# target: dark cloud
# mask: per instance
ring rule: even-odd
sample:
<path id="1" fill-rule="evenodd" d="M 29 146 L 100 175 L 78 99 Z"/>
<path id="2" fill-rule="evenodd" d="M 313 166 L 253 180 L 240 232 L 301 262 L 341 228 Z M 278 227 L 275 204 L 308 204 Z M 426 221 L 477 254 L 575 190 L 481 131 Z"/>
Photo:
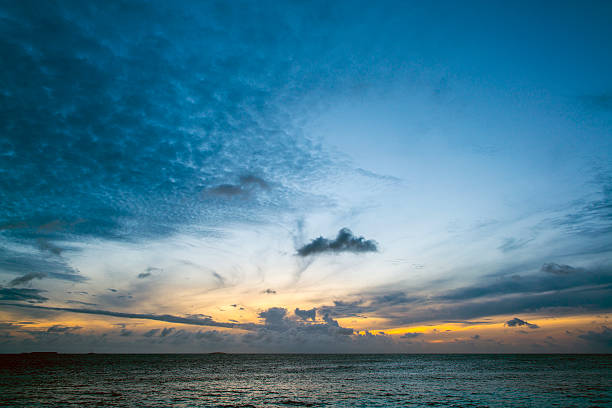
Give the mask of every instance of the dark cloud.
<path id="1" fill-rule="evenodd" d="M 456 320 L 448 320 L 443 323 L 451 323 L 469 325 L 488 325 L 493 324 L 496 322 L 488 321 L 476 321 Z"/>
<path id="2" fill-rule="evenodd" d="M 161 337 L 165 337 L 170 334 L 176 329 L 172 328 L 165 328 L 161 331 L 160 336 Z"/>
<path id="3" fill-rule="evenodd" d="M 158 273 L 163 272 L 163 270 L 162 268 L 152 267 L 147 267 L 145 271 L 146 272 L 143 272 L 139 273 L 137 277 L 140 279 L 143 279 L 151 276 Z"/>
<path id="4" fill-rule="evenodd" d="M 464 324 L 486 324 L 491 322 L 477 320 L 485 316 L 489 316 L 541 312 L 553 313 L 557 315 L 606 311 L 612 309 L 612 269 L 609 265 L 595 268 L 580 269 L 580 273 L 574 273 L 557 275 L 537 272 L 517 278 L 513 275 L 492 275 L 479 281 L 473 285 L 442 291 L 431 288 L 415 288 L 413 293 L 394 291 L 385 292 L 388 288 L 382 289 L 378 292 L 357 294 L 346 300 L 335 300 L 333 305 L 323 305 L 317 308 L 321 314 L 328 313 L 336 318 L 363 316 L 385 318 L 392 326 L 399 327 L 421 322 L 436 321 L 454 322 Z"/>
<path id="5" fill-rule="evenodd" d="M 74 331 L 78 330 L 82 328 L 81 326 L 69 326 L 56 325 L 49 327 L 47 330 L 48 333 L 65 333 Z"/>
<path id="6" fill-rule="evenodd" d="M 144 337 L 152 337 L 157 334 L 160 330 L 160 329 L 155 328 L 157 329 L 152 329 L 148 331 L 143 334 Z"/>
<path id="7" fill-rule="evenodd" d="M 248 330 L 252 329 L 257 326 L 247 323 L 239 324 L 233 323 L 217 322 L 208 317 L 203 318 L 193 317 L 185 317 L 170 315 L 142 314 L 117 312 L 95 309 L 86 309 L 38 306 L 27 304 L 3 303 L 0 305 L 5 306 L 43 310 L 54 311 L 60 311 L 84 314 L 100 315 L 114 317 L 151 320 L 200 326 L 211 326 L 243 329 Z M 32 289 L 0 289 L 0 300 L 37 300 L 37 297 L 46 300 L 48 300 L 37 295 L 39 291 Z M 25 293 L 21 292 L 15 295 L 14 291 L 26 291 Z"/>
<path id="8" fill-rule="evenodd" d="M 400 338 L 405 339 L 413 339 L 417 337 L 422 335 L 424 333 L 412 332 L 406 332 L 400 336 Z"/>
<path id="9" fill-rule="evenodd" d="M 263 291 L 262 292 L 262 293 L 267 294 L 274 294 L 278 293 L 274 290 L 269 288 Z"/>
<path id="10" fill-rule="evenodd" d="M 313 308 L 309 310 L 302 310 L 298 308 L 294 309 L 294 314 L 299 317 L 303 320 L 307 320 L 309 319 L 313 321 L 317 320 L 316 319 L 316 308 Z"/>
<path id="11" fill-rule="evenodd" d="M 45 273 L 39 272 L 32 272 L 25 275 L 18 277 L 14 279 L 9 282 L 9 286 L 17 286 L 29 283 L 30 282 L 35 279 L 42 279 L 47 276 Z"/>
<path id="12" fill-rule="evenodd" d="M 88 279 L 81 275 L 79 271 L 71 266 L 61 257 L 42 254 L 38 251 L 17 251 L 4 248 L 0 248 L 0 271 L 4 271 L 15 274 L 24 274 L 24 276 L 29 276 L 34 273 L 39 274 L 44 274 L 44 276 L 38 274 L 35 278 L 39 279 L 46 278 L 65 280 L 73 282 L 83 282 Z M 16 281 L 19 282 L 19 277 Z"/>
<path id="13" fill-rule="evenodd" d="M 577 288 L 582 286 L 605 285 L 612 285 L 612 267 L 600 267 L 589 270 L 584 270 L 566 265 L 546 264 L 540 270 L 551 274 L 549 275 L 533 274 L 521 276 L 515 275 L 494 278 L 488 283 L 451 290 L 440 296 L 440 300 L 460 300 L 491 296 L 515 294 L 529 294 Z M 583 271 L 579 274 L 569 272 Z"/>
<path id="14" fill-rule="evenodd" d="M 259 318 L 264 320 L 265 326 L 275 328 L 283 327 L 286 324 L 287 320 L 285 319 L 287 312 L 286 308 L 273 307 L 259 313 Z"/>
<path id="15" fill-rule="evenodd" d="M 332 253 L 351 252 L 355 253 L 368 252 L 378 252 L 378 244 L 372 240 L 367 240 L 363 237 L 355 237 L 349 228 L 343 228 L 338 233 L 335 239 L 332 240 L 321 237 L 316 238 L 310 243 L 305 245 L 297 250 L 298 255 L 303 257 L 323 253 Z"/>
<path id="16" fill-rule="evenodd" d="M 65 303 L 72 304 L 78 304 L 86 306 L 97 306 L 97 304 L 93 303 L 86 302 L 74 300 L 66 300 Z"/>
<path id="17" fill-rule="evenodd" d="M 224 184 L 213 187 L 206 190 L 204 194 L 215 196 L 220 196 L 228 198 L 237 197 L 245 198 L 249 197 L 256 192 L 257 189 L 264 190 L 269 190 L 271 185 L 262 178 L 252 175 L 244 175 L 240 176 L 238 184 Z"/>
<path id="18" fill-rule="evenodd" d="M 575 268 L 571 266 L 562 264 L 552 263 L 546 263 L 542 265 L 541 270 L 543 272 L 549 273 L 557 275 L 566 275 L 574 273 L 581 271 L 581 268 Z"/>
<path id="19" fill-rule="evenodd" d="M 53 244 L 47 240 L 43 238 L 39 238 L 37 241 L 38 246 L 41 250 L 45 250 L 59 256 L 62 252 L 62 249 Z"/>
<path id="20" fill-rule="evenodd" d="M 222 286 L 225 285 L 225 279 L 218 273 L 213 271 L 212 274 L 212 275 L 218 282 L 218 284 Z"/>
<path id="21" fill-rule="evenodd" d="M 238 185 L 223 184 L 212 188 L 207 190 L 208 194 L 220 196 L 232 197 L 239 196 L 247 195 L 247 191 L 244 190 Z"/>
<path id="22" fill-rule="evenodd" d="M 602 326 L 601 331 L 588 331 L 587 333 L 579 335 L 578 337 L 584 340 L 595 343 L 612 348 L 612 330 L 606 326 Z"/>
<path id="23" fill-rule="evenodd" d="M 240 176 L 240 185 L 244 187 L 249 186 L 256 186 L 262 189 L 267 190 L 271 188 L 270 184 L 262 178 L 251 174 L 246 174 L 248 175 L 244 175 Z"/>
<path id="24" fill-rule="evenodd" d="M 4 288 L 0 287 L 0 300 L 19 301 L 24 301 L 34 303 L 40 303 L 44 302 L 49 299 L 39 294 L 46 291 L 37 289 L 15 288 Z M 5 304 L 8 305 L 13 305 L 11 304 Z"/>
<path id="25" fill-rule="evenodd" d="M 134 333 L 130 330 L 126 330 L 128 329 L 123 328 L 120 333 L 120 336 L 124 337 L 128 337 L 132 335 Z"/>
<path id="26" fill-rule="evenodd" d="M 520 319 L 516 317 L 506 322 L 505 325 L 509 327 L 514 327 L 525 326 L 531 329 L 535 329 L 539 328 L 539 326 Z"/>

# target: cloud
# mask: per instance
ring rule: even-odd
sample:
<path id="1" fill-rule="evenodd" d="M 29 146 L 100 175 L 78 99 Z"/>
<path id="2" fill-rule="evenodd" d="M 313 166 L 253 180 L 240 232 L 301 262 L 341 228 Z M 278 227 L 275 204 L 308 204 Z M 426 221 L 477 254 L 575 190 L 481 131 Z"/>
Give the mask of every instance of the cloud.
<path id="1" fill-rule="evenodd" d="M 238 196 L 242 196 L 248 193 L 238 185 L 223 184 L 218 186 L 217 186 L 207 190 L 208 194 L 219 196 L 232 197 Z"/>
<path id="2" fill-rule="evenodd" d="M 258 190 L 268 190 L 271 188 L 269 183 L 257 176 L 249 174 L 240 176 L 238 184 L 223 184 L 210 188 L 205 191 L 205 195 L 219 196 L 229 198 L 237 197 L 248 198 Z"/>
<path id="3" fill-rule="evenodd" d="M 265 326 L 270 327 L 276 328 L 284 326 L 286 322 L 287 322 L 285 318 L 287 311 L 285 308 L 273 307 L 259 313 L 259 318 L 264 320 Z"/>
<path id="4" fill-rule="evenodd" d="M 303 320 L 307 320 L 309 319 L 313 321 L 317 320 L 316 319 L 316 308 L 313 308 L 309 310 L 302 310 L 298 308 L 294 309 L 294 314 L 299 317 Z"/>
<path id="5" fill-rule="evenodd" d="M 97 304 L 93 303 L 86 302 L 74 300 L 66 300 L 65 303 L 72 304 L 78 304 L 86 306 L 97 306 Z"/>
<path id="6" fill-rule="evenodd" d="M 90 238 L 130 241 L 166 237 L 195 225 L 212 228 L 221 222 L 262 221 L 280 213 L 321 205 L 315 194 L 302 187 L 332 174 L 338 166 L 319 145 L 303 135 L 302 120 L 327 104 L 327 95 L 387 78 L 392 56 L 398 65 L 405 59 L 378 47 L 379 42 L 369 36 L 355 43 L 353 36 L 362 29 L 362 18 L 346 5 L 312 4 L 308 13 L 292 4 L 262 8 L 252 4 L 230 4 L 222 8 L 210 2 L 193 7 L 182 4 L 102 4 L 94 10 L 78 2 L 32 8 L 22 4 L 0 6 L 6 40 L 0 46 L 1 58 L 15 63 L 5 68 L 0 93 L 3 109 L 0 120 L 3 181 L 0 185 L 0 221 L 8 238 L 28 240 L 34 247 L 39 237 L 50 242 L 72 242 Z M 340 44 L 350 44 L 352 48 L 342 54 L 320 42 L 321 34 Z M 381 29 L 389 29 L 385 18 L 368 16 Z M 62 249 L 44 244 L 46 251 L 58 256 Z M 351 30 L 331 30 L 340 23 L 350 23 Z M 372 58 L 384 59 L 384 65 L 371 65 Z M 142 21 L 159 21 L 155 28 Z M 202 192 L 213 199 L 202 200 Z M 231 199 L 246 196 L 253 199 Z"/>
<path id="7" fill-rule="evenodd" d="M 18 277 L 14 279 L 9 282 L 9 286 L 16 286 L 26 284 L 30 282 L 35 279 L 42 279 L 47 276 L 45 273 L 39 272 L 32 272 L 25 275 Z"/>
<path id="8" fill-rule="evenodd" d="M 79 326 L 70 326 L 54 325 L 50 327 L 47 330 L 48 333 L 65 333 L 74 331 L 79 330 L 83 327 Z"/>
<path id="9" fill-rule="evenodd" d="M 372 240 L 367 240 L 363 237 L 355 237 L 349 228 L 343 228 L 338 233 L 336 238 L 332 240 L 321 237 L 315 239 L 297 250 L 299 256 L 304 257 L 317 254 L 328 253 L 333 253 L 350 252 L 354 253 L 369 252 L 378 252 L 378 244 Z"/>
<path id="10" fill-rule="evenodd" d="M 417 337 L 422 335 L 424 333 L 414 332 L 406 332 L 399 337 L 402 339 L 413 339 Z"/>
<path id="11" fill-rule="evenodd" d="M 155 328 L 157 329 L 152 329 L 148 331 L 143 334 L 144 337 L 151 337 L 157 334 L 160 330 L 161 329 Z"/>
<path id="12" fill-rule="evenodd" d="M 528 245 L 534 238 L 525 238 L 519 239 L 510 237 L 512 238 L 505 238 L 502 244 L 497 248 L 501 251 L 505 253 L 519 249 L 524 247 Z"/>
<path id="13" fill-rule="evenodd" d="M 165 328 L 161 331 L 160 336 L 161 337 L 165 337 L 170 334 L 176 329 L 172 328 Z"/>
<path id="14" fill-rule="evenodd" d="M 456 320 L 448 320 L 443 323 L 451 323 L 469 325 L 486 325 L 495 324 L 495 322 L 489 321 L 476 321 Z"/>
<path id="15" fill-rule="evenodd" d="M 46 291 L 37 289 L 15 288 L 4 288 L 0 287 L 0 300 L 19 301 L 24 301 L 34 303 L 41 303 L 46 301 L 49 299 L 39 294 Z M 11 307 L 14 304 L 4 304 Z M 25 308 L 31 305 L 23 305 Z"/>
<path id="16" fill-rule="evenodd" d="M 608 171 L 600 171 L 593 181 L 598 186 L 600 190 L 596 197 L 590 197 L 586 202 L 580 201 L 581 205 L 563 216 L 557 217 L 549 220 L 550 226 L 561 228 L 566 232 L 583 237 L 591 238 L 596 237 L 607 237 L 612 231 L 612 174 Z M 607 252 L 611 249 L 606 244 L 601 250 Z M 599 249 L 596 248 L 590 248 L 591 251 Z"/>
<path id="17" fill-rule="evenodd" d="M 215 322 L 211 317 L 200 318 L 191 316 L 187 317 L 168 315 L 161 315 L 141 313 L 131 313 L 117 312 L 95 309 L 85 309 L 57 307 L 38 306 L 27 304 L 5 303 L 0 303 L 0 305 L 14 307 L 53 311 L 60 311 L 84 314 L 101 315 L 105 316 L 135 319 L 142 319 L 201 326 L 210 326 L 242 329 L 247 330 L 252 330 L 256 325 L 248 323 L 237 323 Z M 36 294 L 40 291 L 32 289 L 0 289 L 0 300 L 25 300 L 41 298 L 47 300 Z M 24 293 L 14 294 L 14 291 L 27 291 Z"/>
<path id="18" fill-rule="evenodd" d="M 612 349 L 612 330 L 606 326 L 602 326 L 601 331 L 588 331 L 587 333 L 579 335 L 578 337 L 584 340 L 606 346 Z"/>
<path id="19" fill-rule="evenodd" d="M 539 326 L 520 319 L 516 317 L 506 322 L 505 325 L 509 327 L 514 327 L 525 326 L 531 329 L 535 329 L 539 328 Z"/>
<path id="20" fill-rule="evenodd" d="M 552 263 L 546 263 L 542 265 L 541 270 L 543 272 L 549 273 L 557 275 L 566 275 L 574 273 L 581 271 L 581 268 L 575 268 L 571 266 L 567 265 Z"/>
<path id="21" fill-rule="evenodd" d="M 37 241 L 38 245 L 41 250 L 45 250 L 59 256 L 62 252 L 63 250 L 50 242 L 47 240 L 43 238 L 39 238 Z"/>
<path id="22" fill-rule="evenodd" d="M 79 271 L 68 264 L 63 258 L 56 256 L 47 256 L 39 252 L 11 250 L 6 248 L 0 248 L 0 271 L 4 271 L 16 274 L 23 274 L 28 277 L 32 274 L 45 274 L 43 275 L 37 275 L 33 278 L 40 279 L 47 278 L 63 280 L 74 282 L 84 282 L 88 279 L 81 275 Z M 17 284 L 20 282 L 20 278 L 16 278 Z M 21 283 L 27 283 L 26 280 Z"/>
<path id="23" fill-rule="evenodd" d="M 612 269 L 608 264 L 593 268 L 586 268 L 577 273 L 556 275 L 549 273 L 542 274 L 534 268 L 536 272 L 522 276 L 493 275 L 480 279 L 472 284 L 452 289 L 439 289 L 435 285 L 415 288 L 410 292 L 397 291 L 386 286 L 375 291 L 353 294 L 346 299 L 334 300 L 333 305 L 321 305 L 317 309 L 321 314 L 328 313 L 336 318 L 363 316 L 385 319 L 391 327 L 400 327 L 413 324 L 434 321 L 454 322 L 464 324 L 491 324 L 488 320 L 479 320 L 486 316 L 541 312 L 563 315 L 590 312 L 603 312 L 612 309 Z"/>
<path id="24" fill-rule="evenodd" d="M 278 293 L 274 290 L 269 288 L 263 291 L 262 292 L 262 293 L 267 294 L 274 294 Z"/>
<path id="25" fill-rule="evenodd" d="M 244 187 L 252 186 L 256 186 L 262 189 L 267 190 L 271 188 L 270 184 L 262 178 L 251 174 L 246 174 L 248 175 L 244 175 L 240 176 L 240 185 Z"/>
<path id="26" fill-rule="evenodd" d="M 137 277 L 140 279 L 143 279 L 149 277 L 153 275 L 153 273 L 158 273 L 163 272 L 163 269 L 162 268 L 152 267 L 147 267 L 145 271 L 146 272 L 143 272 L 139 273 Z"/>

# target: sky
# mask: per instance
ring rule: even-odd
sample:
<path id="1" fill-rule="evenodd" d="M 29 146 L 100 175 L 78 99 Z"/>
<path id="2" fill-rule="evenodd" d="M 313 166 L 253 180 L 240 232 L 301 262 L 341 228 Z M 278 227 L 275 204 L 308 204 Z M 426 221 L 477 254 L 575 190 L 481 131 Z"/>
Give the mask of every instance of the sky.
<path id="1" fill-rule="evenodd" d="M 9 1 L 0 3 L 0 243 L 0 352 L 151 352 L 475 353 L 612 352 L 612 45 L 612 6 L 606 1 L 579 2 L 241 1 L 105 1 Z"/>

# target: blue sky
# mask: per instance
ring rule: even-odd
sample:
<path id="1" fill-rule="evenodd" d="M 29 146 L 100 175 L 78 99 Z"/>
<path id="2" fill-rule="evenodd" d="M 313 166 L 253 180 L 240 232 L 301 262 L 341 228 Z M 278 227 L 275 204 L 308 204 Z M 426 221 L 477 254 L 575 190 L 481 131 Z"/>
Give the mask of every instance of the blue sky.
<path id="1" fill-rule="evenodd" d="M 605 2 L 465 2 L 306 2 L 109 2 L 102 4 L 25 1 L 0 5 L 0 128 L 0 351 L 59 349 L 63 351 L 227 351 L 586 352 L 611 350 L 612 248 L 612 53 L 610 48 L 612 7 Z"/>

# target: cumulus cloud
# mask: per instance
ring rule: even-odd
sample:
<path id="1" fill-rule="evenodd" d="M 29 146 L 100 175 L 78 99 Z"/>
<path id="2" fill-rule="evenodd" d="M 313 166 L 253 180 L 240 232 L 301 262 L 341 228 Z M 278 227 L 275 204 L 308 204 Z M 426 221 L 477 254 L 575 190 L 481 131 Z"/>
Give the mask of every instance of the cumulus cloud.
<path id="1" fill-rule="evenodd" d="M 287 321 L 285 318 L 287 311 L 285 308 L 273 307 L 259 313 L 259 318 L 264 320 L 265 326 L 270 327 L 276 328 L 284 326 Z"/>
<path id="2" fill-rule="evenodd" d="M 304 310 L 297 308 L 294 310 L 294 314 L 299 317 L 303 320 L 309 320 L 315 321 L 316 319 L 316 308 L 313 308 L 309 310 Z"/>
<path id="3" fill-rule="evenodd" d="M 374 240 L 366 240 L 363 236 L 355 237 L 349 228 L 342 228 L 333 240 L 321 237 L 316 238 L 309 243 L 303 246 L 297 250 L 297 254 L 302 257 L 325 253 L 332 253 L 351 252 L 355 253 L 370 252 L 378 252 L 378 244 Z"/>
<path id="4" fill-rule="evenodd" d="M 539 326 L 535 324 L 530 323 L 516 317 L 506 322 L 505 325 L 509 327 L 516 327 L 525 326 L 531 329 L 535 329 L 539 328 Z"/>

